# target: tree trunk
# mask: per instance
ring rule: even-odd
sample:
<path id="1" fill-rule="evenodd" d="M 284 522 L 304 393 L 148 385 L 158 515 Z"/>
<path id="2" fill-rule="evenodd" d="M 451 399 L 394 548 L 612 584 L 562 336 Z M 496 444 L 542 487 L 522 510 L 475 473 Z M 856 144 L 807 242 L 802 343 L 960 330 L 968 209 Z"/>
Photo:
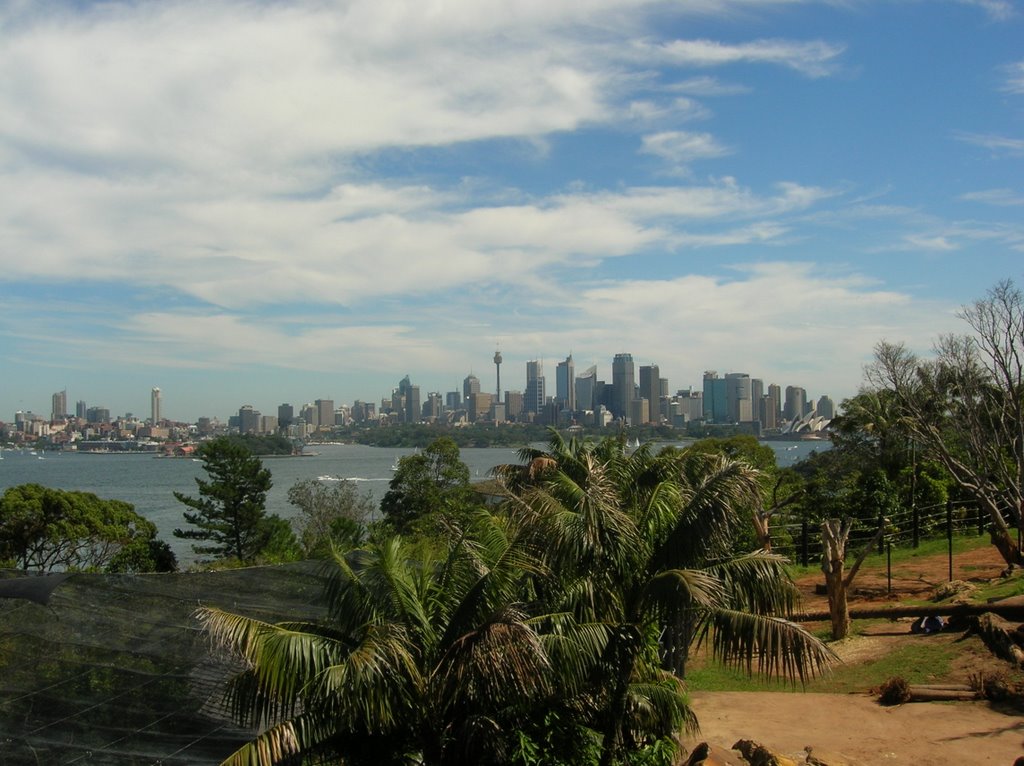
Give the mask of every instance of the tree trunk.
<path id="1" fill-rule="evenodd" d="M 822 523 L 822 541 L 823 545 L 822 568 L 825 576 L 833 640 L 845 638 L 849 632 L 851 623 L 849 613 L 847 593 L 848 588 L 845 579 L 845 552 L 850 529 L 849 520 L 830 519 Z"/>
<path id="2" fill-rule="evenodd" d="M 837 640 L 846 637 L 849 633 L 851 622 L 848 605 L 848 590 L 866 556 L 883 534 L 889 520 L 884 520 L 872 538 L 860 553 L 847 574 L 845 570 L 845 561 L 846 547 L 852 525 L 852 520 L 848 518 L 843 520 L 831 519 L 822 523 L 823 558 L 822 567 L 825 576 L 832 630 L 832 638 Z"/>
<path id="3" fill-rule="evenodd" d="M 758 544 L 763 551 L 767 553 L 772 553 L 772 542 L 770 532 L 770 514 L 763 511 L 753 513 L 753 523 Z"/>
<path id="4" fill-rule="evenodd" d="M 1016 566 L 1024 566 L 1024 555 L 1011 534 L 1011 529 L 994 503 L 990 501 L 988 497 L 977 493 L 976 497 L 980 505 L 987 511 L 991 521 L 989 529 L 991 543 L 995 546 L 1010 571 Z M 1019 511 L 1017 525 L 1022 523 Z"/>

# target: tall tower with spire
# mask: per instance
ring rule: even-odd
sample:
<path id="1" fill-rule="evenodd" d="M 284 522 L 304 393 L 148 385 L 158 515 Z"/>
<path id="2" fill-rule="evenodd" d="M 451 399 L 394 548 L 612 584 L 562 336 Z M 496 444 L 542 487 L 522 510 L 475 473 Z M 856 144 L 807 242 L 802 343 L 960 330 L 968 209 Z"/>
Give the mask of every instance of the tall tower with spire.
<path id="1" fill-rule="evenodd" d="M 493 359 L 496 369 L 497 386 L 496 395 L 496 401 L 501 401 L 502 393 L 500 379 L 500 366 L 503 360 L 500 350 L 496 350 Z"/>

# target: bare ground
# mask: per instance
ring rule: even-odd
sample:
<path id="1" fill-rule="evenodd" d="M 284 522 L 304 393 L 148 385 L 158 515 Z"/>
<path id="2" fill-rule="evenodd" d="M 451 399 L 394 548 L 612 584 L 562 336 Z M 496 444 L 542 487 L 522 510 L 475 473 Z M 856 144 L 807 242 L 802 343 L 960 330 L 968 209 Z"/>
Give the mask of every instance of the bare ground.
<path id="1" fill-rule="evenodd" d="M 1024 712 L 1021 708 L 984 702 L 912 703 L 895 707 L 882 707 L 870 689 L 854 694 L 832 694 L 773 692 L 692 692 L 693 705 L 701 724 L 701 735 L 684 741 L 688 748 L 703 740 L 726 749 L 740 739 L 752 739 L 802 764 L 805 746 L 845 757 L 850 764 L 921 763 L 937 766 L 972 763 L 1010 765 L 1024 753 Z M 894 564 L 890 590 L 885 569 L 863 571 L 854 583 L 851 608 L 888 601 L 928 598 L 937 586 L 949 580 L 949 564 L 947 556 L 931 556 Z M 922 639 L 910 633 L 908 621 L 871 626 L 863 634 L 832 645 L 843 662 L 856 664 L 875 660 L 909 642 Z M 959 634 L 942 634 L 926 640 L 958 641 L 963 650 L 948 671 L 935 676 L 933 683 L 967 683 L 981 674 L 1004 675 L 1020 682 L 1024 674 L 989 654 L 976 638 L 961 642 Z M 954 556 L 953 578 L 980 583 L 998 578 L 1004 566 L 991 545 Z M 806 612 L 828 609 L 826 597 L 814 594 L 814 585 L 823 580 L 819 574 L 799 580 Z"/>

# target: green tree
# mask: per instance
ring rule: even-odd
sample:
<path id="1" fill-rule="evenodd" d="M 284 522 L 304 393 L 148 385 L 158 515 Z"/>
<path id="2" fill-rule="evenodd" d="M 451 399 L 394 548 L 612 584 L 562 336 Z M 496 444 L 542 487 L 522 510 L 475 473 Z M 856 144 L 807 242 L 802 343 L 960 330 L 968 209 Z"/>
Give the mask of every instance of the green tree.
<path id="1" fill-rule="evenodd" d="M 145 540 L 137 540 L 122 548 L 105 567 L 105 571 L 111 573 L 125 573 L 172 572 L 177 571 L 177 557 L 166 541 L 154 538 Z"/>
<path id="2" fill-rule="evenodd" d="M 288 500 L 300 513 L 293 521 L 304 554 L 308 557 L 326 556 L 333 546 L 344 548 L 353 547 L 362 543 L 366 533 L 366 525 L 377 504 L 369 493 L 360 496 L 355 483 L 345 480 L 328 486 L 318 480 L 307 479 L 296 482 L 288 491 Z"/>
<path id="3" fill-rule="evenodd" d="M 630 454 L 619 440 L 597 443 L 566 441 L 554 433 L 547 453 L 523 450 L 529 471 L 512 474 L 518 483 L 513 508 L 526 517 L 525 527 L 534 530 L 545 568 L 556 579 L 541 586 L 542 613 L 572 614 L 578 623 L 606 626 L 610 637 L 589 677 L 599 679 L 595 687 L 579 689 L 578 706 L 590 700 L 589 726 L 601 735 L 601 764 L 621 763 L 632 750 L 663 744 L 682 726 L 695 722 L 679 682 L 692 643 L 707 639 L 717 659 L 772 676 L 803 678 L 820 670 L 832 657 L 819 641 L 786 618 L 796 606 L 796 591 L 786 574 L 784 558 L 760 552 L 736 556 L 733 541 L 743 522 L 737 509 L 755 503 L 760 494 L 757 472 L 743 462 L 696 450 L 665 450 L 655 456 L 646 446 Z"/>
<path id="4" fill-rule="evenodd" d="M 481 513 L 472 538 L 451 539 L 440 549 L 395 538 L 371 542 L 367 548 L 332 557 L 325 590 L 329 616 L 324 621 L 270 624 L 207 607 L 198 614 L 215 641 L 240 657 L 249 668 L 230 684 L 228 699 L 242 721 L 267 730 L 224 761 L 229 765 L 281 763 L 299 754 L 313 762 L 342 762 L 348 764 L 466 764 L 506 762 L 525 718 L 550 691 L 550 664 L 542 642 L 520 602 L 524 577 L 538 571 L 536 560 L 514 528 Z"/>
<path id="5" fill-rule="evenodd" d="M 901 344 L 882 342 L 875 347 L 875 362 L 866 369 L 867 383 L 880 394 L 893 399 L 901 427 L 930 459 L 939 462 L 990 519 L 990 538 L 1009 568 L 1024 566 L 1024 554 L 1016 538 L 1024 528 L 1024 293 L 1009 280 L 998 283 L 985 297 L 962 309 L 960 316 L 970 328 L 970 334 L 943 336 L 937 340 L 932 359 L 922 359 Z M 1008 519 L 1017 526 L 1018 535 L 1013 535 Z"/>
<path id="6" fill-rule="evenodd" d="M 460 449 L 450 437 L 441 437 L 430 444 L 421 452 L 401 458 L 380 506 L 384 519 L 395 531 L 402 533 L 409 531 L 415 522 L 432 517 L 441 520 L 453 520 L 465 516 L 474 504 L 471 490 L 469 468 L 460 460 Z"/>
<path id="7" fill-rule="evenodd" d="M 302 760 L 354 764 L 423 764 L 528 763 L 540 751 L 548 763 L 569 766 L 638 763 L 670 763 L 676 733 L 695 722 L 676 671 L 693 641 L 707 640 L 718 659 L 769 675 L 802 678 L 817 671 L 831 656 L 819 641 L 785 619 L 795 596 L 781 558 L 760 552 L 738 557 L 731 555 L 733 530 L 741 523 L 732 507 L 760 489 L 751 468 L 722 456 L 671 450 L 655 456 L 646 448 L 629 455 L 620 442 L 566 443 L 555 437 L 547 454 L 526 453 L 527 466 L 498 472 L 516 478 L 507 504 L 493 515 L 482 510 L 464 516 L 452 535 L 413 542 L 399 538 L 372 540 L 365 548 L 331 556 L 326 595 L 329 616 L 322 622 L 267 623 L 209 608 L 198 613 L 215 641 L 240 657 L 247 669 L 229 687 L 229 701 L 244 724 L 267 727 L 257 739 L 228 758 L 230 764 L 268 764 Z"/>
<path id="8" fill-rule="evenodd" d="M 272 484 L 270 471 L 244 446 L 222 437 L 204 443 L 196 452 L 210 480 L 196 478 L 199 497 L 193 497 L 177 492 L 173 493 L 176 499 L 194 511 L 183 511 L 184 519 L 195 528 L 174 530 L 175 537 L 203 541 L 207 544 L 193 544 L 193 550 L 200 555 L 213 555 L 221 558 L 232 557 L 243 563 L 252 563 L 266 544 L 270 531 L 266 525 L 265 498 Z"/>
<path id="9" fill-rule="evenodd" d="M 91 493 L 54 489 L 35 484 L 27 484 L 8 488 L 0 499 L 0 560 L 9 560 L 19 568 L 46 571 L 70 569 L 96 570 L 105 568 L 128 551 L 163 544 L 156 540 L 156 526 L 135 512 L 131 504 L 118 500 L 104 500 Z M 156 561 L 148 564 L 139 562 L 140 571 L 150 571 L 156 567 Z M 165 560 L 164 565 L 174 566 Z"/>

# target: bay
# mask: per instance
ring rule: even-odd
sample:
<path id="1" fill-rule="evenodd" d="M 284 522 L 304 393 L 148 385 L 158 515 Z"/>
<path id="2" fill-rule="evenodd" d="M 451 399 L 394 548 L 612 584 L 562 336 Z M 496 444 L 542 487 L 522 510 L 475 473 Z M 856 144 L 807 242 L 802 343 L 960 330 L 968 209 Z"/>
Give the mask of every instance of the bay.
<path id="1" fill-rule="evenodd" d="M 170 544 L 183 567 L 197 560 L 188 542 L 174 537 L 173 530 L 183 525 L 182 506 L 172 495 L 176 491 L 192 495 L 196 493 L 195 479 L 205 477 L 200 461 L 187 458 L 160 458 L 142 454 L 55 452 L 35 452 L 28 450 L 5 450 L 0 453 L 0 492 L 9 487 L 27 483 L 36 483 L 53 488 L 91 492 L 103 498 L 119 499 L 133 504 L 137 512 L 155 524 L 160 537 Z M 319 444 L 310 446 L 305 457 L 264 458 L 264 464 L 271 472 L 274 484 L 267 497 L 267 511 L 288 518 L 294 517 L 296 511 L 287 501 L 287 490 L 299 480 L 318 479 L 327 483 L 345 479 L 354 482 L 361 492 L 370 494 L 378 503 L 386 491 L 398 458 L 414 453 L 412 449 L 372 447 L 352 444 Z M 495 465 L 519 462 L 514 448 L 463 448 L 460 453 L 474 481 L 486 479 Z M 779 466 L 790 466 L 815 450 L 829 449 L 828 441 L 765 441 L 775 450 Z"/>

